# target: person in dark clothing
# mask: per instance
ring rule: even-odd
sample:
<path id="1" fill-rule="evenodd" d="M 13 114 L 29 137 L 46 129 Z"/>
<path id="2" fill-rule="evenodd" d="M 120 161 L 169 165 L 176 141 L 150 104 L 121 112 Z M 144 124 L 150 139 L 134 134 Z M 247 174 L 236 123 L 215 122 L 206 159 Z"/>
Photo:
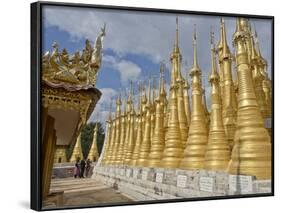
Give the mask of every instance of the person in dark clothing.
<path id="1" fill-rule="evenodd" d="M 81 169 L 80 174 L 80 178 L 84 178 L 84 174 L 86 163 L 84 159 L 82 159 L 80 163 L 80 167 Z"/>
<path id="2" fill-rule="evenodd" d="M 86 177 L 89 177 L 91 168 L 91 163 L 90 159 L 87 159 L 86 164 Z"/>
<path id="3" fill-rule="evenodd" d="M 77 160 L 75 164 L 74 174 L 74 178 L 80 177 L 80 171 L 79 164 L 79 160 Z"/>

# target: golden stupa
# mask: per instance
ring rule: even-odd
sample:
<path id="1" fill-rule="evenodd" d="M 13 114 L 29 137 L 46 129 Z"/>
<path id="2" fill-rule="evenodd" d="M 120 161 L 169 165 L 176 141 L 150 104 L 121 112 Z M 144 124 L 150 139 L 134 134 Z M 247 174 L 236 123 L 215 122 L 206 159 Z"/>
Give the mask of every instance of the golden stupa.
<path id="1" fill-rule="evenodd" d="M 232 155 L 229 168 L 229 174 L 237 174 L 250 175 L 254 176 L 258 179 L 271 179 L 271 147 L 270 138 L 268 132 L 264 127 L 264 123 L 257 100 L 255 93 L 252 74 L 247 51 L 247 45 L 246 41 L 250 38 L 247 37 L 247 27 L 248 21 L 242 18 L 238 18 L 236 24 L 236 31 L 233 37 L 233 41 L 235 45 L 237 70 L 238 76 L 238 85 L 239 89 L 238 100 L 237 126 L 234 138 L 234 146 L 232 151 Z"/>
<path id="2" fill-rule="evenodd" d="M 83 156 L 81 144 L 81 135 L 80 133 L 76 141 L 72 154 L 70 160 L 70 162 L 76 162 L 78 160 L 82 160 L 84 157 Z"/>
<path id="3" fill-rule="evenodd" d="M 194 55 L 193 66 L 190 72 L 190 76 L 192 77 L 192 107 L 191 118 L 186 147 L 184 151 L 184 157 L 180 164 L 180 168 L 185 169 L 204 169 L 205 155 L 206 147 L 208 138 L 207 137 L 207 132 L 205 111 L 203 107 L 202 98 L 201 72 L 198 64 L 197 57 L 196 31 L 196 29 L 194 32 L 193 41 Z"/>
<path id="4" fill-rule="evenodd" d="M 208 139 L 208 143 L 205 156 L 205 169 L 210 170 L 226 170 L 230 159 L 230 147 L 226 138 L 223 124 L 222 115 L 222 108 L 220 92 L 219 83 L 219 77 L 217 72 L 216 61 L 215 49 L 213 41 L 213 32 L 211 38 L 211 50 L 212 70 L 210 75 L 209 80 L 211 84 L 211 111 L 210 120 L 211 120 Z"/>
<path id="5" fill-rule="evenodd" d="M 236 31 L 233 37 L 235 49 L 235 55 L 232 54 L 227 43 L 225 22 L 222 17 L 220 24 L 220 41 L 215 47 L 213 32 L 211 38 L 211 63 L 209 81 L 211 88 L 210 94 L 203 89 L 209 86 L 202 84 L 202 72 L 198 64 L 197 45 L 197 33 L 194 29 L 193 42 L 193 64 L 188 77 L 184 79 L 181 72 L 181 66 L 182 57 L 179 46 L 179 40 L 178 17 L 176 23 L 176 33 L 174 47 L 170 57 L 171 67 L 168 101 L 165 88 L 164 63 L 160 63 L 160 75 L 157 95 L 156 90 L 155 78 L 149 77 L 149 85 L 139 84 L 138 93 L 138 104 L 134 107 L 133 86 L 131 82 L 129 95 L 121 113 L 121 100 L 120 95 L 117 100 L 114 120 L 110 116 L 107 122 L 106 140 L 102 162 L 104 166 L 154 168 L 172 169 L 225 171 L 230 174 L 249 175 L 254 176 L 258 179 L 270 179 L 271 169 L 271 149 L 270 136 L 271 128 L 268 124 L 271 118 L 272 91 L 271 84 L 267 71 L 267 61 L 262 57 L 256 32 L 254 34 L 247 19 L 238 18 Z M 207 107 L 209 98 L 211 102 L 210 113 Z M 190 98 L 188 89 L 192 89 Z"/>
<path id="6" fill-rule="evenodd" d="M 94 162 L 98 160 L 99 156 L 97 145 L 98 133 L 98 124 L 97 122 L 94 128 L 93 135 L 93 139 L 92 144 L 89 151 L 87 159 L 88 159 Z"/>

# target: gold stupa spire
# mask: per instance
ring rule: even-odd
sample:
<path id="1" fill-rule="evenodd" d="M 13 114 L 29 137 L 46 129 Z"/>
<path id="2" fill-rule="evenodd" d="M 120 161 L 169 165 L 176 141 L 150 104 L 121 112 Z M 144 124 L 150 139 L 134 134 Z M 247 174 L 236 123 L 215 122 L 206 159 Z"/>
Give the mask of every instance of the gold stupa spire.
<path id="1" fill-rule="evenodd" d="M 115 136 L 113 140 L 113 148 L 111 160 L 111 164 L 116 164 L 116 159 L 118 152 L 119 145 L 120 141 L 121 121 L 121 107 L 122 103 L 121 98 L 121 93 L 118 94 L 116 101 L 116 105 L 115 122 Z"/>
<path id="2" fill-rule="evenodd" d="M 258 106 L 253 85 L 252 75 L 248 59 L 248 55 L 246 49 L 245 34 L 242 30 L 240 18 L 237 18 L 237 24 L 236 31 L 233 37 L 236 51 L 236 61 L 238 76 L 238 86 L 239 84 L 238 98 L 239 102 L 238 107 L 237 126 L 234 139 L 235 139 L 229 169 L 229 173 L 232 174 L 249 175 L 254 176 L 258 179 L 271 179 L 271 146 L 269 134 L 264 127 L 264 123 Z"/>
<path id="3" fill-rule="evenodd" d="M 77 138 L 72 154 L 70 160 L 70 162 L 76 162 L 78 159 L 81 160 L 84 158 L 83 156 L 81 144 L 81 132 Z"/>
<path id="4" fill-rule="evenodd" d="M 209 131 L 210 121 L 210 114 L 207 107 L 206 92 L 205 87 L 203 87 L 202 90 L 202 101 L 204 113 L 205 113 L 206 123 L 207 130 Z"/>
<path id="5" fill-rule="evenodd" d="M 185 169 L 200 169 L 204 168 L 205 157 L 205 153 L 207 142 L 207 133 L 205 113 L 203 108 L 202 99 L 201 71 L 198 65 L 197 58 L 197 51 L 196 30 L 194 30 L 193 44 L 194 52 L 194 58 L 193 67 L 191 68 L 190 75 L 192 78 L 192 106 L 191 119 L 186 147 L 184 151 L 184 157 L 180 164 L 180 168 Z"/>
<path id="6" fill-rule="evenodd" d="M 93 135 L 93 139 L 91 147 L 89 151 L 87 159 L 91 160 L 92 161 L 97 161 L 99 157 L 98 149 L 97 147 L 98 131 L 98 123 L 96 123 L 94 128 Z"/>
<path id="7" fill-rule="evenodd" d="M 205 158 L 205 169 L 210 170 L 226 170 L 230 159 L 230 148 L 226 139 L 222 118 L 222 108 L 220 95 L 219 88 L 219 77 L 217 71 L 215 49 L 213 41 L 214 36 L 212 31 L 211 33 L 211 59 L 212 69 L 211 73 L 209 77 L 209 81 L 211 84 L 212 89 L 211 90 L 211 97 L 212 101 L 211 110 L 211 121 L 209 133 L 208 142 Z"/>
<path id="8" fill-rule="evenodd" d="M 259 43 L 254 41 L 254 36 L 252 33 L 250 38 L 252 46 L 251 55 L 251 61 L 254 87 L 257 100 L 263 119 L 265 120 L 270 117 L 270 114 L 267 101 L 266 100 L 265 93 L 263 89 L 263 83 L 265 79 L 264 70 L 264 60 L 261 55 L 260 50 L 257 43 Z M 257 33 L 255 33 L 255 38 L 257 42 L 257 34 Z"/>
<path id="9" fill-rule="evenodd" d="M 164 68 L 162 63 L 160 66 L 159 91 L 158 96 L 156 100 L 155 99 L 156 105 L 156 110 L 155 114 L 156 118 L 155 125 L 154 133 L 151 142 L 151 147 L 149 157 L 149 162 L 148 166 L 151 167 L 160 167 L 161 165 L 162 154 L 163 152 L 165 140 L 164 119 L 164 106 L 163 101 L 164 103 L 164 97 L 162 96 L 163 92 L 164 86 L 162 82 L 164 81 L 164 75 L 163 77 Z"/>
<path id="10" fill-rule="evenodd" d="M 151 117 L 151 140 L 153 137 L 155 125 L 155 115 L 156 105 L 155 101 L 156 95 L 156 79 L 154 76 L 152 79 L 153 84 L 152 95 L 152 99 L 150 109 L 151 113 L 150 111 Z"/>
<path id="11" fill-rule="evenodd" d="M 121 120 L 120 137 L 120 142 L 117 153 L 116 162 L 117 165 L 122 165 L 123 163 L 123 159 L 125 147 L 124 148 L 125 143 L 126 129 L 126 99 L 124 95 L 124 99 L 123 104 L 124 102 L 123 108 L 123 112 L 121 114 Z"/>
<path id="12" fill-rule="evenodd" d="M 127 122 L 126 141 L 126 153 L 125 157 L 124 162 L 125 165 L 129 165 L 132 159 L 132 156 L 134 148 L 135 141 L 134 138 L 134 123 L 135 115 L 133 99 L 133 84 L 131 80 L 130 85 L 130 90 L 127 103 L 127 112 L 128 117 Z"/>
<path id="13" fill-rule="evenodd" d="M 176 80 L 177 89 L 176 87 L 177 104 L 178 116 L 180 131 L 182 143 L 184 146 L 186 143 L 188 130 L 187 125 L 187 120 L 185 112 L 184 101 L 183 93 L 184 81 L 183 76 L 182 78 L 181 67 L 182 57 L 180 53 L 179 42 L 179 32 L 178 17 L 176 20 L 176 39 L 175 45 L 177 46 L 176 51 L 174 50 L 171 55 L 170 59 L 172 66 L 172 71 L 170 72 L 174 73 L 173 77 L 176 77 L 175 82 Z"/>
<path id="14" fill-rule="evenodd" d="M 145 126 L 144 131 L 143 140 L 140 146 L 139 156 L 137 162 L 137 166 L 145 167 L 148 166 L 149 158 L 148 160 L 150 150 L 151 142 L 151 97 L 151 83 L 149 78 L 148 89 L 148 99 L 147 103 L 145 107 L 146 111 L 145 118 Z"/>
<path id="15" fill-rule="evenodd" d="M 227 42 L 225 26 L 224 19 L 221 20 L 222 36 L 222 50 L 221 63 L 223 67 L 223 74 L 224 78 L 223 85 L 224 92 L 222 97 L 223 115 L 223 121 L 227 139 L 230 146 L 231 147 L 233 147 L 234 134 L 236 126 L 236 120 L 237 102 L 237 98 L 236 98 L 234 85 L 232 77 L 232 58 Z"/>
<path id="16" fill-rule="evenodd" d="M 168 103 L 166 89 L 165 90 L 166 85 L 165 84 L 164 73 L 165 69 L 164 71 L 165 65 L 163 61 L 160 66 L 160 76 L 163 76 L 159 78 L 163 79 L 161 80 L 161 84 L 159 88 L 162 102 L 161 100 L 160 104 L 163 105 L 163 109 L 164 109 L 163 113 L 164 121 L 164 133 L 165 137 L 167 132 L 168 126 L 168 119 L 169 115 L 168 108 Z"/>
<path id="17" fill-rule="evenodd" d="M 130 163 L 131 166 L 135 166 L 137 165 L 137 161 L 139 157 L 140 147 L 143 139 L 142 124 L 142 117 L 144 116 L 142 112 L 142 86 L 140 81 L 139 85 L 138 98 L 138 112 L 137 117 L 138 117 L 136 126 L 137 124 L 136 142 L 134 148 L 133 154 L 132 155 L 132 159 Z"/>
<path id="18" fill-rule="evenodd" d="M 261 65 L 262 72 L 264 76 L 263 86 L 263 90 L 265 95 L 265 100 L 267 104 L 268 111 L 269 117 L 272 117 L 272 83 L 270 79 L 269 78 L 267 69 L 268 67 L 267 61 L 263 58 L 260 50 L 259 41 L 257 37 L 257 33 L 255 30 L 255 44 L 257 51 L 257 53 L 261 60 Z"/>
<path id="19" fill-rule="evenodd" d="M 188 71 L 186 77 L 186 78 L 184 82 L 184 104 L 186 117 L 187 123 L 187 127 L 189 127 L 190 123 L 191 114 L 190 103 L 189 92 L 190 86 L 188 82 Z"/>
<path id="20" fill-rule="evenodd" d="M 220 91 L 221 97 L 224 97 L 224 71 L 223 66 L 224 68 L 223 61 L 223 44 L 224 32 L 223 23 L 223 19 L 221 16 L 220 23 L 220 38 L 219 42 L 217 46 L 217 50 L 219 65 L 219 76 L 220 80 L 219 83 L 220 87 Z M 224 102 L 222 102 L 222 106 L 224 107 Z"/>
<path id="21" fill-rule="evenodd" d="M 110 108 L 107 121 L 105 122 L 107 123 L 106 134 L 104 145 L 102 152 L 102 164 L 104 164 L 105 165 L 108 161 L 108 156 L 110 144 L 111 137 L 112 125 L 112 118 L 111 114 L 112 106 L 112 100 L 110 103 Z"/>
<path id="22" fill-rule="evenodd" d="M 167 168 L 177 168 L 183 156 L 183 142 L 181 138 L 180 126 L 179 122 L 178 113 L 178 103 L 177 96 L 178 84 L 177 79 L 180 78 L 181 80 L 180 71 L 181 57 L 178 46 L 178 17 L 176 20 L 176 35 L 177 53 L 174 48 L 174 50 L 171 55 L 170 60 L 172 64 L 171 73 L 171 77 L 169 99 L 168 108 L 169 106 L 168 113 L 168 120 L 167 118 L 168 125 L 166 130 L 165 141 L 165 147 L 163 153 L 162 163 L 161 166 Z"/>
<path id="23" fill-rule="evenodd" d="M 112 161 L 114 157 L 114 151 L 116 131 L 116 117 L 114 116 L 115 117 L 112 121 L 111 134 L 108 153 L 107 158 L 106 164 L 109 165 L 113 164 L 112 163 Z"/>

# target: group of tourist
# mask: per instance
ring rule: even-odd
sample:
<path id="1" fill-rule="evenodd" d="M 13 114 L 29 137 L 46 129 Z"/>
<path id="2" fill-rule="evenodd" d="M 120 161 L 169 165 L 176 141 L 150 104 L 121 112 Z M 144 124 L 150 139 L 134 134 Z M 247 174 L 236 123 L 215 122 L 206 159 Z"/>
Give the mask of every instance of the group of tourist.
<path id="1" fill-rule="evenodd" d="M 93 163 L 89 160 L 91 159 L 82 159 L 80 162 L 80 158 L 79 160 L 78 158 L 75 164 L 74 174 L 74 178 L 82 178 L 89 177 L 91 168 L 91 163 Z"/>

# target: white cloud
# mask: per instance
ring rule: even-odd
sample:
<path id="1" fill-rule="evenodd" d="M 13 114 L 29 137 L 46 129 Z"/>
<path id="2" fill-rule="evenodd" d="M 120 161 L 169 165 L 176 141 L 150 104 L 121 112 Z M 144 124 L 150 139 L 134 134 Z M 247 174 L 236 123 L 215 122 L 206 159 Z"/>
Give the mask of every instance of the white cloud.
<path id="1" fill-rule="evenodd" d="M 89 119 L 89 122 L 94 121 L 100 121 L 103 123 L 107 120 L 111 102 L 112 100 L 112 105 L 114 108 L 114 102 L 117 96 L 118 92 L 115 90 L 111 88 L 103 88 L 99 90 L 103 93 L 102 94 L 101 99 L 100 99 L 95 108 L 93 113 L 92 114 Z"/>
<path id="2" fill-rule="evenodd" d="M 126 85 L 131 79 L 133 82 L 137 81 L 138 78 L 141 74 L 141 68 L 136 64 L 130 61 L 126 60 L 121 60 L 115 57 L 106 55 L 104 58 L 104 62 L 106 63 L 118 71 L 120 75 L 122 85 Z"/>
<path id="3" fill-rule="evenodd" d="M 99 104 L 104 105 L 109 105 L 110 103 L 117 95 L 118 94 L 117 91 L 111 88 L 103 88 L 99 90 L 102 92 L 102 96 L 99 102 Z"/>
<path id="4" fill-rule="evenodd" d="M 117 64 L 118 71 L 120 72 L 121 76 L 121 80 L 122 82 L 126 82 L 130 80 L 136 81 L 139 76 L 141 72 L 141 68 L 137 65 L 131 62 L 122 60 L 120 63 Z"/>
<path id="5" fill-rule="evenodd" d="M 71 35 L 72 39 L 83 39 L 88 38 L 93 42 L 105 22 L 107 24 L 106 35 L 104 43 L 104 48 L 113 50 L 116 55 L 123 56 L 129 53 L 145 55 L 155 63 L 158 63 L 163 60 L 169 61 L 169 56 L 172 50 L 175 37 L 175 20 L 176 14 L 155 13 L 151 13 L 132 11 L 125 11 L 83 8 L 62 7 L 46 6 L 43 11 L 43 15 L 45 22 L 48 26 L 55 26 Z M 209 72 L 210 64 L 210 49 L 209 38 L 211 25 L 215 33 L 216 39 L 218 41 L 220 26 L 220 17 L 197 15 L 178 15 L 180 31 L 179 33 L 180 45 L 183 58 L 183 62 L 187 61 L 188 67 L 191 67 L 193 55 L 192 50 L 192 36 L 195 23 L 196 24 L 198 43 L 198 57 L 199 63 L 203 72 Z M 270 21 L 258 19 L 251 20 L 258 32 L 261 47 L 265 58 L 269 60 L 271 58 L 271 29 Z M 235 30 L 235 18 L 225 17 L 227 34 L 229 46 L 233 50 L 231 43 L 233 34 Z M 269 69 L 271 67 L 269 61 Z"/>

